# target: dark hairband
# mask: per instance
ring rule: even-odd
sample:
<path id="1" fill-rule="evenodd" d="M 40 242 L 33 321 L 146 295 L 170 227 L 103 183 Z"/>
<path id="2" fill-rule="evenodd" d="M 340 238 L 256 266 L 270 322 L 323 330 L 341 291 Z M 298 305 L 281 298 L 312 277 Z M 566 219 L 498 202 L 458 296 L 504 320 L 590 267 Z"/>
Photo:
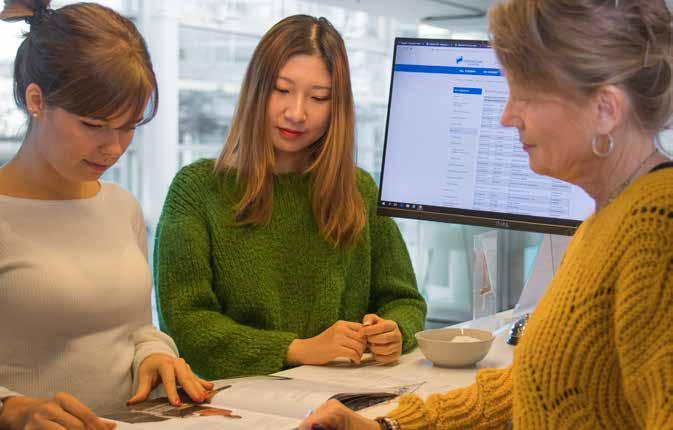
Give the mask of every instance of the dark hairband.
<path id="1" fill-rule="evenodd" d="M 55 10 L 52 9 L 47 6 L 42 6 L 33 12 L 33 16 L 26 17 L 25 20 L 31 27 L 38 25 L 46 21 L 47 19 L 55 14 Z"/>

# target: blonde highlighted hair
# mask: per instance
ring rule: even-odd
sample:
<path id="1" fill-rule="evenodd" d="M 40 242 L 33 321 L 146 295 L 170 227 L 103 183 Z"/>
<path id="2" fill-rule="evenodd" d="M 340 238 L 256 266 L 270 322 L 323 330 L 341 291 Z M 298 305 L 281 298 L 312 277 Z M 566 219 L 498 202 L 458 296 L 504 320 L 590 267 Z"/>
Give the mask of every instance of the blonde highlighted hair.
<path id="1" fill-rule="evenodd" d="M 327 133 L 311 146 L 311 162 L 305 172 L 311 175 L 311 188 L 312 210 L 321 235 L 336 247 L 345 249 L 353 246 L 363 230 L 366 218 L 363 200 L 357 187 L 356 170 L 353 156 L 354 146 L 354 105 L 345 45 L 340 35 L 326 19 L 302 15 L 295 15 L 281 20 L 264 35 L 254 52 L 244 78 L 234 118 L 222 152 L 215 165 L 215 173 L 236 172 L 241 197 L 234 210 L 238 225 L 262 225 L 270 219 L 273 207 L 274 169 L 275 162 L 274 149 L 267 130 L 267 105 L 280 69 L 291 57 L 302 54 L 321 57 L 331 75 L 331 114 Z"/>
<path id="2" fill-rule="evenodd" d="M 605 85 L 618 85 L 628 94 L 636 121 L 648 134 L 655 135 L 669 126 L 673 111 L 673 35 L 671 14 L 664 0 L 509 0 L 493 7 L 489 14 L 489 24 L 492 42 L 499 60 L 509 77 L 518 83 L 544 90 L 550 90 L 575 98 L 590 96 Z"/>

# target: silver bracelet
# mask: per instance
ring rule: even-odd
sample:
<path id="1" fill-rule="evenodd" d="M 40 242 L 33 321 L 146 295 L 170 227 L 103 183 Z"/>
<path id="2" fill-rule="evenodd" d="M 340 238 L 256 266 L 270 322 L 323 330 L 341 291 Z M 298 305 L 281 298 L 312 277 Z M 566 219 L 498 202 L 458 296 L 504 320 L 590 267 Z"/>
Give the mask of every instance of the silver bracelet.
<path id="1" fill-rule="evenodd" d="M 385 430 L 401 430 L 401 428 L 399 422 L 395 419 L 388 417 L 383 416 L 383 417 L 376 418 L 376 421 L 383 427 L 385 427 Z"/>

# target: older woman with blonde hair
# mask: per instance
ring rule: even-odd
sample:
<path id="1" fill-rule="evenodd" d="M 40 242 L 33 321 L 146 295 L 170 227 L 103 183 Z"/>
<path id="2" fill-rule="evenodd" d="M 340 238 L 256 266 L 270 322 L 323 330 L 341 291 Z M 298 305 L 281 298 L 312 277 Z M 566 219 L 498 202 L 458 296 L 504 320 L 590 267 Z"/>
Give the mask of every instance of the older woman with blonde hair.
<path id="1" fill-rule="evenodd" d="M 664 0 L 509 0 L 494 6 L 489 15 L 493 46 L 509 81 L 510 97 L 500 121 L 506 126 L 517 127 L 532 170 L 578 185 L 594 198 L 597 210 L 577 229 L 558 271 L 532 317 L 516 350 L 512 367 L 478 371 L 475 385 L 431 396 L 424 401 L 413 394 L 402 398 L 397 409 L 375 421 L 362 418 L 336 402 L 326 403 L 302 424 L 301 429 L 476 429 L 505 428 L 511 423 L 515 429 L 638 429 L 673 429 L 673 167 L 660 149 L 658 136 L 673 114 L 673 35 L 671 14 Z"/>
<path id="2" fill-rule="evenodd" d="M 424 326 L 425 304 L 417 289 L 409 257 L 398 228 L 390 218 L 376 216 L 377 189 L 371 177 L 354 165 L 354 109 L 347 55 L 342 38 L 327 20 L 298 14 L 281 20 L 263 36 L 253 55 L 245 75 L 235 116 L 222 155 L 216 160 L 202 160 L 182 169 L 172 183 L 158 227 L 155 257 L 155 274 L 163 328 L 171 335 L 199 374 L 214 378 L 251 374 L 269 374 L 293 365 L 326 363 L 341 356 L 359 364 L 366 346 L 378 362 L 391 363 L 414 346 L 414 334 Z"/>

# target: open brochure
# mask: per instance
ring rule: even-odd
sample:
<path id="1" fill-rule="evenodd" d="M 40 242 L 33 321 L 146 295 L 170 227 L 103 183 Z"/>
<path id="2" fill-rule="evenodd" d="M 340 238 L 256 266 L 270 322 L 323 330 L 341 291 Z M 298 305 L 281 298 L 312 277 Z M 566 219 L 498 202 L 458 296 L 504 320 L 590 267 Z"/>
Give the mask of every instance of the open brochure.
<path id="1" fill-rule="evenodd" d="M 165 397 L 147 401 L 104 416 L 104 417 L 121 423 L 117 428 L 121 430 L 127 427 L 124 423 L 134 424 L 129 427 L 137 430 L 161 428 L 165 429 L 208 428 L 211 423 L 221 429 L 266 428 L 279 430 L 295 428 L 308 413 L 329 399 L 337 399 L 353 410 L 360 410 L 373 405 L 392 400 L 404 393 L 416 391 L 420 384 L 414 384 L 387 388 L 383 390 L 369 390 L 358 387 L 273 376 L 262 376 L 217 381 L 211 397 L 203 404 L 193 404 L 185 394 L 181 393 L 182 407 L 172 407 Z"/>

